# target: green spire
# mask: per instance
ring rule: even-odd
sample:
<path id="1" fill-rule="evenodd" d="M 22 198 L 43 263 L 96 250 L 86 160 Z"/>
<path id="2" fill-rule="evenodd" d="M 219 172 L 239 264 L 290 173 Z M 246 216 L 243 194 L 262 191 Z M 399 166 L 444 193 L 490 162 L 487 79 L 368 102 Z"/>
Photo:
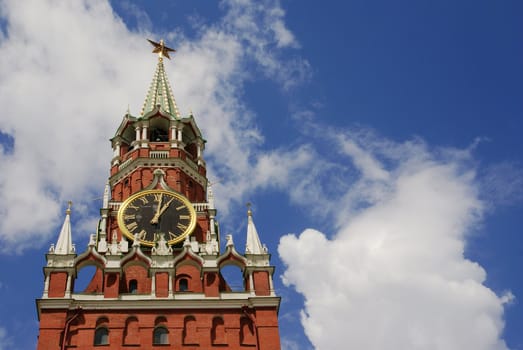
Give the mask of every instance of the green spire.
<path id="1" fill-rule="evenodd" d="M 159 44 L 149 40 L 154 47 L 156 48 L 152 51 L 159 54 L 158 62 L 155 74 L 141 111 L 142 116 L 153 110 L 159 105 L 160 110 L 169 114 L 176 118 L 180 118 L 179 112 L 174 98 L 173 93 L 165 72 L 163 61 L 164 56 L 169 58 L 168 54 L 166 54 L 166 50 L 173 51 L 173 49 L 167 48 L 163 43 L 162 39 Z"/>

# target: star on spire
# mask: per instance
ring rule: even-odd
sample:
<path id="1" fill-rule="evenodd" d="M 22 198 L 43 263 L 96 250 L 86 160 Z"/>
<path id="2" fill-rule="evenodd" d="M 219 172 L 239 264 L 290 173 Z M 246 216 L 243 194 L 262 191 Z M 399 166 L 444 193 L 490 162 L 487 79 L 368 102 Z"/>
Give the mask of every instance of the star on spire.
<path id="1" fill-rule="evenodd" d="M 177 50 L 168 47 L 164 45 L 164 42 L 162 38 L 159 43 L 148 39 L 149 43 L 154 46 L 153 53 L 158 53 L 158 55 L 160 60 L 164 57 L 168 57 L 166 58 L 170 59 L 169 52 L 174 52 Z"/>

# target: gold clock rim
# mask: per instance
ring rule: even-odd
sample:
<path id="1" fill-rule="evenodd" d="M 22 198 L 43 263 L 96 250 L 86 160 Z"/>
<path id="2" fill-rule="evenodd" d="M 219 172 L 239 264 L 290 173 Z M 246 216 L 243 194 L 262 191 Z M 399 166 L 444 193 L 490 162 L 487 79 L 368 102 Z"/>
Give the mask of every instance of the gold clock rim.
<path id="1" fill-rule="evenodd" d="M 179 193 L 161 189 L 155 189 L 151 190 L 146 190 L 135 193 L 126 199 L 121 205 L 118 211 L 117 221 L 120 232 L 128 238 L 134 241 L 134 236 L 127 228 L 123 219 L 123 213 L 128 205 L 137 198 L 153 193 L 164 193 L 175 197 L 188 207 L 190 219 L 188 227 L 178 238 L 167 241 L 167 244 L 173 245 L 181 241 L 193 232 L 196 226 L 196 212 L 191 202 L 186 197 Z M 154 242 L 146 241 L 140 239 L 140 244 L 154 248 L 155 244 Z"/>

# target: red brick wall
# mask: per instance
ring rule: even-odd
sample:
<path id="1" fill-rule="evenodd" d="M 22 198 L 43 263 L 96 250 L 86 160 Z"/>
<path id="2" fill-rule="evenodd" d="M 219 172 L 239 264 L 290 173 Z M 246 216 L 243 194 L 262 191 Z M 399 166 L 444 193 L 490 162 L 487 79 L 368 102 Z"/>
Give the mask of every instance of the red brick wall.
<path id="1" fill-rule="evenodd" d="M 50 275 L 50 280 L 48 294 L 49 297 L 63 297 L 65 294 L 67 278 L 67 273 L 65 272 L 52 272 Z"/>
<path id="2" fill-rule="evenodd" d="M 120 275 L 119 273 L 105 273 L 104 280 L 104 297 L 107 298 L 114 298 L 118 297 L 119 293 Z"/>
<path id="3" fill-rule="evenodd" d="M 242 324 L 245 320 L 245 315 L 241 309 L 216 309 L 214 310 L 159 310 L 91 311 L 83 310 L 77 321 L 72 323 L 69 330 L 68 344 L 74 344 L 77 350 L 93 349 L 94 333 L 98 323 L 109 328 L 109 347 L 103 347 L 118 350 L 128 349 L 129 345 L 125 343 L 129 325 L 133 326 L 142 349 L 165 349 L 165 346 L 152 346 L 154 327 L 158 325 L 164 326 L 168 330 L 170 348 L 190 350 L 210 349 L 218 344 L 220 349 L 229 350 L 279 350 L 280 346 L 276 312 L 276 309 L 258 311 L 254 312 L 255 322 L 254 335 L 242 335 Z M 60 338 L 65 325 L 66 315 L 64 310 L 51 312 L 45 310 L 41 315 L 40 332 L 38 346 L 38 350 L 49 350 L 60 349 Z"/>
<path id="4" fill-rule="evenodd" d="M 159 297 L 167 297 L 168 295 L 169 279 L 169 274 L 166 272 L 157 272 L 155 278 L 156 276 L 156 286 L 155 284 L 156 290 L 156 296 Z"/>
<path id="5" fill-rule="evenodd" d="M 210 297 L 218 297 L 219 295 L 220 279 L 218 272 L 205 272 L 204 275 L 204 288 L 205 296 Z"/>
<path id="6" fill-rule="evenodd" d="M 180 278 L 184 278 L 188 280 L 188 292 L 202 293 L 203 291 L 202 281 L 200 277 L 200 269 L 192 265 L 184 265 L 176 268 L 176 273 L 175 290 L 179 291 L 178 285 Z"/>
<path id="7" fill-rule="evenodd" d="M 254 286 L 256 295 L 261 295 L 265 296 L 270 295 L 270 291 L 269 278 L 268 272 L 264 271 L 255 271 L 253 274 Z"/>
<path id="8" fill-rule="evenodd" d="M 65 310 L 43 310 L 40 315 L 40 330 L 38 340 L 38 350 L 56 350 L 60 349 L 61 341 L 61 336 L 65 325 L 66 317 L 65 318 L 66 312 Z"/>
<path id="9" fill-rule="evenodd" d="M 129 293 L 128 287 L 131 280 L 135 280 L 138 282 L 137 287 L 138 285 L 137 294 L 151 294 L 151 279 L 148 275 L 148 272 L 146 268 L 140 265 L 132 265 L 126 267 L 123 274 L 122 283 L 120 287 L 120 293 Z"/>

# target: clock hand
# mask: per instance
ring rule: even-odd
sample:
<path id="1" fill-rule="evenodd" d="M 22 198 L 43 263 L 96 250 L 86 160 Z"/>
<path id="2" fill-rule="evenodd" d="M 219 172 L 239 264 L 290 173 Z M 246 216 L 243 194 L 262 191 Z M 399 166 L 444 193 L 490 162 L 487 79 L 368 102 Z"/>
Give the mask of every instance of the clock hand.
<path id="1" fill-rule="evenodd" d="M 151 220 L 150 223 L 153 224 L 158 224 L 158 220 L 160 215 L 161 215 L 160 211 L 163 195 L 163 193 L 160 193 L 160 196 L 157 205 L 157 209 L 155 214 Z"/>
<path id="2" fill-rule="evenodd" d="M 168 208 L 170 204 L 175 198 L 174 197 L 172 198 L 163 206 L 159 212 L 159 213 L 158 217 L 159 216 Z"/>

